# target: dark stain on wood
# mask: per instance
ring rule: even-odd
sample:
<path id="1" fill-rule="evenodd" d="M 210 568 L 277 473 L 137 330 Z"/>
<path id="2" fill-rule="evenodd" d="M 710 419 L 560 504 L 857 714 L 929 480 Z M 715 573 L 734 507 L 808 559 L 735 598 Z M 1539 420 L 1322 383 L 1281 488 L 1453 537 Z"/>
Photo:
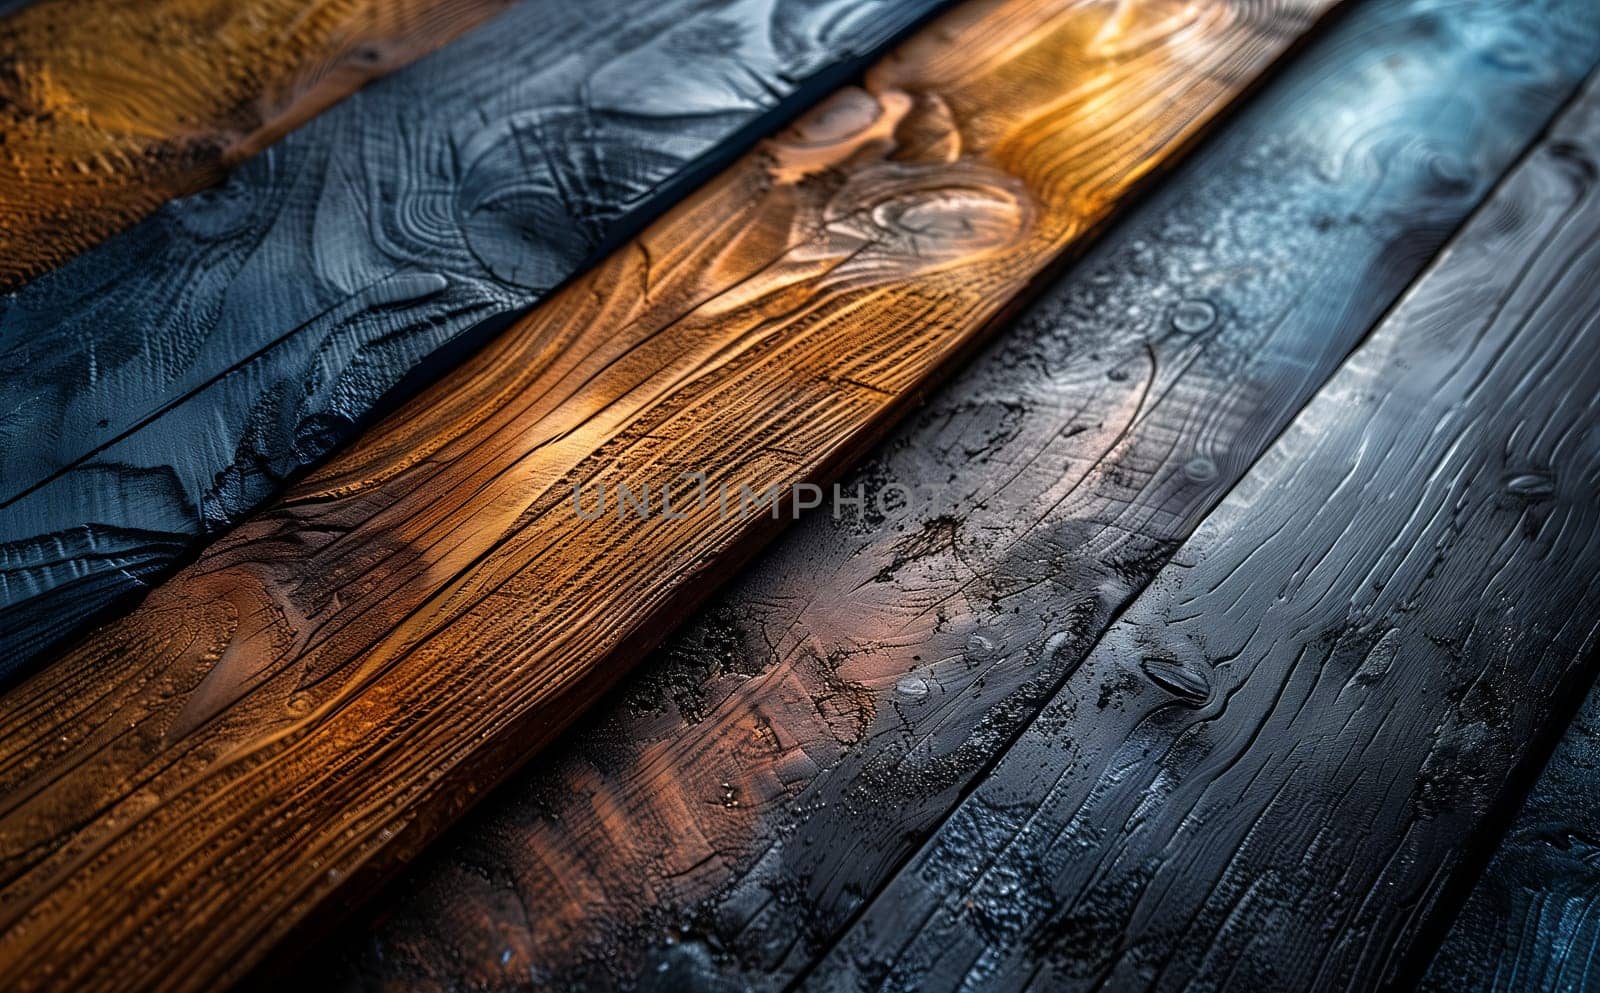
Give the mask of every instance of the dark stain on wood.
<path id="1" fill-rule="evenodd" d="M 1594 987 L 1596 959 L 1600 957 L 1600 802 L 1595 782 L 1600 765 L 1600 694 L 1591 693 L 1578 717 L 1570 724 L 1506 837 L 1460 911 L 1429 967 L 1421 987 L 1427 993 L 1580 993 Z"/>
<path id="2" fill-rule="evenodd" d="M 1037 274 L 1076 246 L 1151 172 L 1167 162 L 1328 9 L 1325 0 L 1109 3 L 1098 0 L 987 0 L 962 5 L 705 187 L 257 515 L 211 546 L 122 620 L 102 627 L 0 702 L 0 967 L 16 988 L 209 988 L 239 973 L 317 912 L 370 886 L 563 727 L 781 525 L 774 518 L 721 513 L 713 500 L 646 518 L 579 515 L 571 495 L 601 482 L 655 490 L 693 471 L 724 492 L 830 479 L 883 433 L 909 402 L 1003 319 Z"/>
<path id="3" fill-rule="evenodd" d="M 1600 628 L 1600 448 L 1600 280 L 1600 82 L 1499 189 L 1458 238 L 1106 634 L 998 765 L 875 899 L 801 988 L 812 990 L 1098 989 L 1371 991 L 1402 979 L 1420 928 L 1443 912 L 1440 896 L 1458 876 L 1478 869 L 1470 844 L 1574 685 L 1587 685 Z M 1140 660 L 1154 655 L 1207 674 L 1211 691 L 1201 704 L 1140 672 Z"/>
<path id="4" fill-rule="evenodd" d="M 1407 0 L 1357 8 L 1016 324 L 973 371 L 942 391 L 843 488 L 932 485 L 938 493 L 906 516 L 808 520 L 669 645 L 570 741 L 517 780 L 386 895 L 381 918 L 341 934 L 295 982 L 359 989 L 649 989 L 780 988 L 808 965 L 970 787 L 1099 636 L 1390 304 L 1540 130 L 1600 55 L 1600 12 L 1581 0 L 1514 9 L 1498 3 Z M 1193 658 L 1151 651 L 1093 690 L 1085 721 L 1143 685 L 1170 684 L 1172 701 L 1205 708 L 1219 691 Z M 1358 682 L 1381 678 L 1386 650 L 1358 669 Z"/>
<path id="5" fill-rule="evenodd" d="M 132 601 L 197 545 L 235 523 L 385 408 L 391 407 L 586 264 L 610 249 L 768 129 L 861 69 L 866 57 L 933 10 L 940 0 L 754 0 L 734 5 L 703 0 L 633 0 L 604 4 L 528 0 L 452 45 L 366 88 L 248 162 L 216 188 L 173 202 L 129 230 L 0 302 L 0 643 L 0 677 L 13 674 L 83 623 Z"/>
<path id="6" fill-rule="evenodd" d="M 1575 719 L 1569 724 L 1481 878 L 1475 884 L 1427 969 L 1421 988 L 1428 993 L 1580 993 L 1600 982 L 1596 964 L 1600 959 L 1600 689 L 1591 689 Z M 1506 490 L 1535 509 L 1561 493 L 1560 481 L 1547 471 L 1516 472 L 1507 481 Z M 1583 144 L 1570 150 L 1578 163 L 1594 161 L 1595 136 L 1600 134 L 1600 100 L 1593 99 L 1578 112 L 1589 116 L 1569 122 L 1564 130 L 1586 136 Z M 1542 596 L 1543 590 L 1530 589 L 1530 596 Z M 1550 153 L 1569 154 L 1557 145 Z"/>

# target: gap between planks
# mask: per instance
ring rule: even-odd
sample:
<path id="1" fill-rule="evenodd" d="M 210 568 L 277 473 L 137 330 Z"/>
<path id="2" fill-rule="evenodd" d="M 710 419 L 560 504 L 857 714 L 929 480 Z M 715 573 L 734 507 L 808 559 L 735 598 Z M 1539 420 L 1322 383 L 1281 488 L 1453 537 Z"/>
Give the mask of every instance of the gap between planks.
<path id="1" fill-rule="evenodd" d="M 198 548 L 245 517 L 370 423 L 415 393 L 777 127 L 864 69 L 869 59 L 931 14 L 945 0 L 612 0 L 599 9 L 562 0 L 523 0 L 488 25 L 362 90 L 248 161 L 216 187 L 176 201 L 4 299 L 0 319 L 0 604 L 0 681 L 9 682 L 90 621 L 118 614 Z"/>
<path id="2" fill-rule="evenodd" d="M 1589 682 L 1600 636 L 1600 396 L 1600 284 L 1591 279 L 1600 259 L 1600 85 L 1591 86 L 1478 215 L 1101 640 L 992 772 L 886 888 L 799 989 L 955 991 L 978 981 L 1004 989 L 1361 990 L 1391 987 L 1432 950 L 1414 946 L 1454 881 L 1478 868 L 1471 842 L 1529 761 L 1563 694 Z"/>
<path id="3" fill-rule="evenodd" d="M 224 172 L 370 81 L 407 64 L 505 9 L 513 0 L 161 0 L 131 5 L 110 0 L 54 0 L 17 11 L 0 22 L 0 48 L 8 57 L 0 82 L 0 141 L 8 168 L 0 172 L 0 292 L 10 291 L 147 215 L 164 201 L 213 185 Z"/>
<path id="4" fill-rule="evenodd" d="M 1496 3 L 1411 1 L 1363 4 L 1309 49 L 1286 74 L 1025 317 L 973 372 L 946 389 L 854 479 L 854 484 L 949 481 L 949 493 L 903 520 L 808 520 L 597 715 L 588 730 L 515 783 L 389 895 L 381 923 L 348 932 L 294 981 L 365 988 L 516 989 L 531 980 L 555 988 L 779 989 L 808 965 L 984 770 L 1196 524 L 1232 486 L 1540 130 L 1600 54 L 1600 17 L 1590 4 L 1562 1 L 1514 11 Z M 1136 409 L 1148 391 L 1139 425 L 1109 414 Z"/>
<path id="5" fill-rule="evenodd" d="M 237 976 L 332 898 L 356 893 L 432 837 L 483 789 L 556 732 L 777 525 L 724 520 L 702 507 L 680 520 L 584 521 L 571 511 L 571 485 L 603 479 L 659 484 L 683 471 L 707 471 L 714 483 L 766 486 L 827 477 L 864 450 L 916 393 L 992 328 L 1033 277 L 1102 222 L 1119 200 L 1188 141 L 1331 6 L 1320 0 L 1127 4 L 1090 0 L 996 0 L 963 4 L 779 138 L 766 143 L 640 236 L 646 250 L 617 253 L 269 508 L 208 549 L 126 618 L 95 631 L 45 671 L 0 699 L 0 965 L 17 987 L 205 989 Z"/>

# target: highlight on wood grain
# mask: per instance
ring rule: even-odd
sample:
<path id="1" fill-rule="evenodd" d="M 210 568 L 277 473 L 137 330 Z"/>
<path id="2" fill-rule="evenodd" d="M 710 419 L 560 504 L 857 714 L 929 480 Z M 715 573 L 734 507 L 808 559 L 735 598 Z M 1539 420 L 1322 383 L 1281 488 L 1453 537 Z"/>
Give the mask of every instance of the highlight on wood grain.
<path id="1" fill-rule="evenodd" d="M 523 0 L 479 30 L 364 89 L 249 160 L 216 187 L 166 204 L 150 217 L 0 301 L 0 642 L 0 680 L 12 677 L 62 638 L 136 598 L 205 540 L 237 522 L 355 433 L 359 425 L 416 390 L 771 131 L 848 79 L 946 0 Z"/>
<path id="2" fill-rule="evenodd" d="M 1600 641 L 1600 394 L 1600 157 L 1600 85 L 1594 85 L 1501 186 L 1479 214 L 1114 625 L 995 768 L 875 899 L 801 988 L 833 991 L 970 989 L 978 976 L 992 988 L 1361 991 L 1409 988 L 1429 931 L 1455 912 L 1445 894 L 1481 867 L 1473 850 L 1493 809 L 1510 794 L 1572 688 L 1592 684 Z"/>
<path id="3" fill-rule="evenodd" d="M 974 368 L 943 389 L 842 486 L 846 494 L 908 484 L 919 497 L 905 513 L 808 517 L 645 665 L 571 739 L 543 754 L 384 894 L 376 921 L 352 922 L 292 980 L 347 990 L 566 989 L 782 989 L 804 971 L 969 789 L 1129 603 L 1544 128 L 1600 56 L 1600 9 L 1583 0 L 1510 7 L 1492 0 L 1375 0 L 1340 18 L 1024 315 Z"/>
<path id="4" fill-rule="evenodd" d="M 724 514 L 710 501 L 673 515 L 583 518 L 572 493 L 600 482 L 657 490 L 689 472 L 728 492 L 829 478 L 879 436 L 908 401 L 997 324 L 1034 277 L 1103 221 L 1120 198 L 1184 146 L 1332 4 L 1318 0 L 1120 3 L 1103 0 L 985 0 L 956 8 L 779 137 L 767 142 L 258 515 L 218 541 L 124 619 L 89 634 L 62 659 L 0 699 L 0 955 L 16 987 L 204 989 L 237 975 L 336 894 L 348 897 L 417 848 L 513 764 L 547 741 L 780 525 L 774 518 Z"/>
<path id="5" fill-rule="evenodd" d="M 211 185 L 227 169 L 369 81 L 413 60 L 504 9 L 514 0 L 145 0 L 137 5 L 110 0 L 53 0 L 32 5 L 0 21 L 0 50 L 6 57 L 0 80 L 0 291 L 10 290 L 138 220 L 164 201 Z"/>
<path id="6" fill-rule="evenodd" d="M 1579 711 L 1571 720 L 1483 872 L 1468 893 L 1418 987 L 1426 993 L 1523 993 L 1533 991 L 1581 990 L 1593 984 L 1600 955 L 1600 749 L 1600 687 L 1591 687 Z M 1587 96 L 1565 122 L 1556 140 L 1578 136 L 1580 141 L 1549 147 L 1543 154 L 1567 159 L 1559 167 L 1576 170 L 1589 187 L 1591 213 L 1600 175 L 1600 78 L 1598 74 L 1587 88 Z M 1522 489 L 1543 489 L 1544 479 L 1524 475 Z M 1523 596 L 1544 596 L 1546 591 L 1530 585 Z"/>

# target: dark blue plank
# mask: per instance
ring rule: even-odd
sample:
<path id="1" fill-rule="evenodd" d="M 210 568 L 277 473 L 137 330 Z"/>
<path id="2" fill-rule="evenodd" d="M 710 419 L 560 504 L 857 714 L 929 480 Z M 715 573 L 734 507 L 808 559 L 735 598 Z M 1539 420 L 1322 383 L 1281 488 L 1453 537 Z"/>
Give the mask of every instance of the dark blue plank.
<path id="1" fill-rule="evenodd" d="M 1428 970 L 1423 986 L 1426 993 L 1586 993 L 1600 989 L 1600 692 L 1591 692 L 1579 714 L 1565 733 L 1481 879 L 1477 881 Z"/>
<path id="2" fill-rule="evenodd" d="M 1408 989 L 1435 927 L 1453 911 L 1447 894 L 1479 867 L 1477 842 L 1554 723 L 1566 717 L 1565 694 L 1590 681 L 1600 638 L 1600 244 L 1600 81 L 1595 82 L 1524 162 L 1097 644 L 990 774 L 873 902 L 801 989 L 838 991 L 1059 990 L 1314 991 Z"/>
<path id="3" fill-rule="evenodd" d="M 392 403 L 627 235 L 756 136 L 857 69 L 863 60 L 936 8 L 940 0 L 631 0 L 602 4 L 529 0 L 468 36 L 350 98 L 253 160 L 214 190 L 171 203 L 147 220 L 0 302 L 0 677 L 17 672 L 42 650 L 93 615 L 140 591 L 200 541 L 233 523 L 356 430 L 375 408 Z"/>

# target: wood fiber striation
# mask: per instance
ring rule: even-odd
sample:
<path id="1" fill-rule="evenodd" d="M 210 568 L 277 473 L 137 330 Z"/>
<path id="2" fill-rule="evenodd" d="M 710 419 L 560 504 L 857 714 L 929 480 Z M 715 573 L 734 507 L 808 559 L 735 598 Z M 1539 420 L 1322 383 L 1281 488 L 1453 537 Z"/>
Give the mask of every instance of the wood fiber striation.
<path id="1" fill-rule="evenodd" d="M 1600 695 L 1591 691 L 1581 712 L 1569 726 L 1504 839 L 1458 915 L 1429 967 L 1421 989 L 1432 993 L 1588 993 L 1600 983 L 1594 964 L 1600 952 L 1600 803 L 1596 802 L 1595 780 L 1600 766 Z"/>
<path id="2" fill-rule="evenodd" d="M 939 392 L 842 489 L 886 497 L 895 483 L 917 487 L 919 499 L 900 514 L 815 515 L 802 523 L 642 669 L 577 734 L 507 786 L 386 894 L 381 918 L 341 932 L 296 981 L 345 989 L 663 989 L 780 989 L 809 964 L 984 772 L 1099 636 L 1377 320 L 1570 95 L 1600 54 L 1600 11 L 1579 0 L 1512 9 L 1489 0 L 1364 3 L 1341 19 L 1018 321 L 973 369 Z M 1149 658 L 1127 676 L 1198 696 L 1199 677 L 1170 660 Z"/>
<path id="3" fill-rule="evenodd" d="M 1600 399 L 1593 390 L 1600 369 L 1600 203 L 1600 85 L 1593 85 L 1495 195 L 1100 641 L 997 766 L 877 897 L 801 989 L 814 990 L 1373 990 L 1401 980 L 1428 924 L 1453 910 L 1440 897 L 1479 866 L 1471 846 L 1562 707 L 1561 695 L 1589 681 L 1600 621 Z M 1181 670 L 1201 692 L 1179 692 L 1149 675 L 1149 660 Z"/>
<path id="4" fill-rule="evenodd" d="M 109 0 L 56 0 L 35 4 L 0 23 L 0 192 L 0 292 L 14 289 L 145 216 L 166 200 L 209 186 L 236 164 L 369 81 L 410 62 L 506 8 L 513 0 L 161 0 L 132 4 Z"/>
<path id="5" fill-rule="evenodd" d="M 376 407 L 390 406 L 626 236 L 770 127 L 861 68 L 864 59 L 933 10 L 939 0 L 623 0 L 598 6 L 566 0 L 526 0 L 455 44 L 367 87 L 248 162 L 213 189 L 169 203 L 146 220 L 0 302 L 0 643 L 0 678 L 18 671 L 84 622 L 138 596 L 185 554 L 239 520 L 350 436 Z"/>
<path id="6" fill-rule="evenodd" d="M 551 738 L 780 526 L 775 517 L 722 512 L 715 501 L 679 503 L 675 513 L 583 515 L 572 497 L 601 483 L 656 491 L 691 472 L 728 494 L 829 478 L 876 440 L 910 401 L 994 328 L 1039 272 L 1082 242 L 1141 179 L 1172 158 L 1327 10 L 1324 0 L 1127 4 L 1105 0 L 989 0 L 961 5 L 702 189 L 199 556 L 121 620 L 93 630 L 57 662 L 0 698 L 0 967 L 17 988 L 209 988 L 237 975 L 331 900 L 351 898 L 417 850 L 480 793 Z"/>
<path id="7" fill-rule="evenodd" d="M 1568 727 L 1481 878 L 1477 882 L 1429 967 L 1422 986 L 1427 993 L 1583 993 L 1600 987 L 1600 807 L 1595 788 L 1600 768 L 1600 691 L 1591 689 L 1578 714 Z M 1600 100 L 1591 96 L 1563 127 L 1563 134 L 1582 136 L 1576 151 L 1593 157 L 1600 130 Z M 1520 489 L 1537 496 L 1543 477 L 1530 476 Z M 1597 270 L 1591 266 L 1588 278 L 1595 280 Z"/>

